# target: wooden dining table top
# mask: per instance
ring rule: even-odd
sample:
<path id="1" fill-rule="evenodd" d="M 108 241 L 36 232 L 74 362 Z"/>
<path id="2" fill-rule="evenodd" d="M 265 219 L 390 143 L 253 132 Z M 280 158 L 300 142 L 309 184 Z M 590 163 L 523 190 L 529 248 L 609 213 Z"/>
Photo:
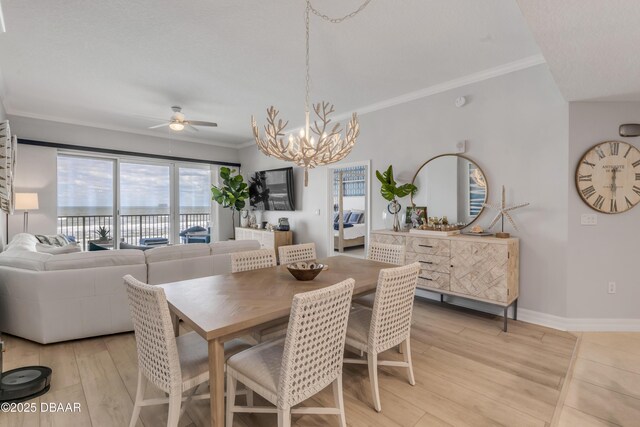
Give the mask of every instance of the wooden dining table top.
<path id="1" fill-rule="evenodd" d="M 344 256 L 337 256 L 318 260 L 329 267 L 323 271 L 312 281 L 297 281 L 284 266 L 280 266 L 235 273 L 212 276 L 157 285 L 163 288 L 171 311 L 188 324 L 200 335 L 208 341 L 226 337 L 230 338 L 246 330 L 289 316 L 293 297 L 296 293 L 311 291 L 335 284 L 348 278 L 355 279 L 354 296 L 373 292 L 376 287 L 380 269 L 394 267 L 390 264 Z"/>

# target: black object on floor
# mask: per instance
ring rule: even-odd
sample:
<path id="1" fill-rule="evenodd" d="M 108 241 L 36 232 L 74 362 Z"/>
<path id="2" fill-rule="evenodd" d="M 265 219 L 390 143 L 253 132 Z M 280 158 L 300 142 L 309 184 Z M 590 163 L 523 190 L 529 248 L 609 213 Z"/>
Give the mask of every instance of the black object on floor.
<path id="1" fill-rule="evenodd" d="M 52 372 L 50 368 L 42 366 L 30 366 L 14 369 L 6 372 L 2 372 L 2 353 L 4 350 L 4 343 L 0 335 L 0 402 L 20 402 L 32 399 L 42 395 L 49 391 Z"/>

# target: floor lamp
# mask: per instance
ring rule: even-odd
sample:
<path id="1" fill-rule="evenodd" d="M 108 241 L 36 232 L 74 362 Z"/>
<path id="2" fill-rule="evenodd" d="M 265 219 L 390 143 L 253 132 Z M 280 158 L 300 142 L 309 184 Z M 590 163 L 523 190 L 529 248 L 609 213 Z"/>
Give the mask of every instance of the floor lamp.
<path id="1" fill-rule="evenodd" d="M 41 366 L 30 366 L 14 369 L 9 371 L 3 372 L 3 365 L 2 354 L 5 350 L 1 332 L 0 335 L 0 402 L 19 402 L 32 399 L 49 391 L 52 371 L 49 367 Z M 37 193 L 15 193 L 15 210 L 24 210 L 24 232 L 28 232 L 28 210 L 38 210 L 38 197 Z"/>
<path id="2" fill-rule="evenodd" d="M 38 210 L 39 208 L 38 197 L 38 193 L 15 193 L 15 210 L 24 210 L 23 230 L 24 234 L 28 232 L 28 215 L 29 211 Z"/>

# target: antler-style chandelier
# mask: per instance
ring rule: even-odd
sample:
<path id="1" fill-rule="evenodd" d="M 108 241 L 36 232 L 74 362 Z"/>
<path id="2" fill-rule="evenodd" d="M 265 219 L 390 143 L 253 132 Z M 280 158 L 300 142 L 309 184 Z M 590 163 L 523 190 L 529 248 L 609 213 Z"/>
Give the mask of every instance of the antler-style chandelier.
<path id="1" fill-rule="evenodd" d="M 345 158 L 351 151 L 359 134 L 359 125 L 356 112 L 351 115 L 344 138 L 342 136 L 342 129 L 340 123 L 332 125 L 329 117 L 334 111 L 334 106 L 328 102 L 323 101 L 312 106 L 319 121 L 315 120 L 312 125 L 310 120 L 309 97 L 310 71 L 309 50 L 309 24 L 310 12 L 332 23 L 339 23 L 356 15 L 368 5 L 371 0 L 367 0 L 355 11 L 341 18 L 331 18 L 322 14 L 312 7 L 310 0 L 307 0 L 305 16 L 306 34 L 306 66 L 305 107 L 305 127 L 296 135 L 290 134 L 286 143 L 284 130 L 288 123 L 278 118 L 279 111 L 272 105 L 267 110 L 267 123 L 264 127 L 266 137 L 261 139 L 256 119 L 252 116 L 252 127 L 257 146 L 263 153 L 281 160 L 292 162 L 304 168 L 305 174 L 305 188 L 308 184 L 308 170 L 320 165 L 325 165 L 337 162 Z"/>

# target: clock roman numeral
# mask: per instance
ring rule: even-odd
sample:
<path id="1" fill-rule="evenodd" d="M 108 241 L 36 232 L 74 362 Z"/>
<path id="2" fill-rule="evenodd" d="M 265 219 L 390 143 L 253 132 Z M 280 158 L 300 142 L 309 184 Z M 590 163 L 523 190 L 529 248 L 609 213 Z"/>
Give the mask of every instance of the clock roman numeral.
<path id="1" fill-rule="evenodd" d="M 593 186 L 589 186 L 581 191 L 583 196 L 587 199 L 588 199 L 596 193 L 596 191 L 594 187 Z"/>
<path id="2" fill-rule="evenodd" d="M 635 175 L 635 179 L 636 181 L 640 180 L 640 173 L 636 173 Z"/>
<path id="3" fill-rule="evenodd" d="M 611 199 L 610 206 L 610 212 L 617 212 L 617 203 L 615 199 Z"/>
<path id="4" fill-rule="evenodd" d="M 602 147 L 599 146 L 595 148 L 595 151 L 597 155 L 598 155 L 600 159 L 602 159 L 606 156 L 602 148 Z"/>
<path id="5" fill-rule="evenodd" d="M 580 181 L 587 182 L 591 182 L 592 180 L 592 174 L 584 175 L 579 174 L 579 176 L 578 180 Z M 640 174 L 636 174 L 636 175 L 640 175 Z"/>
<path id="6" fill-rule="evenodd" d="M 593 163 L 591 163 L 586 160 L 585 159 L 582 163 L 586 165 L 593 167 L 591 168 L 595 167 L 595 164 Z"/>
<path id="7" fill-rule="evenodd" d="M 610 149 L 611 155 L 616 155 L 617 157 L 619 150 L 619 142 L 610 142 Z"/>
<path id="8" fill-rule="evenodd" d="M 640 196 L 640 187 L 634 185 L 633 187 L 633 191 L 639 196 Z"/>
<path id="9" fill-rule="evenodd" d="M 598 195 L 597 198 L 594 203 L 593 206 L 598 209 L 602 209 L 603 204 L 604 202 L 604 198 L 602 195 Z"/>
<path id="10" fill-rule="evenodd" d="M 627 208 L 631 208 L 635 205 L 625 196 L 625 200 L 627 204 Z"/>
<path id="11" fill-rule="evenodd" d="M 627 157 L 630 152 L 632 148 L 632 146 L 628 146 L 630 147 L 628 149 L 623 157 L 626 158 L 627 158 Z"/>
<path id="12" fill-rule="evenodd" d="M 632 164 L 632 165 L 634 168 L 640 165 L 640 160 L 637 161 Z"/>

